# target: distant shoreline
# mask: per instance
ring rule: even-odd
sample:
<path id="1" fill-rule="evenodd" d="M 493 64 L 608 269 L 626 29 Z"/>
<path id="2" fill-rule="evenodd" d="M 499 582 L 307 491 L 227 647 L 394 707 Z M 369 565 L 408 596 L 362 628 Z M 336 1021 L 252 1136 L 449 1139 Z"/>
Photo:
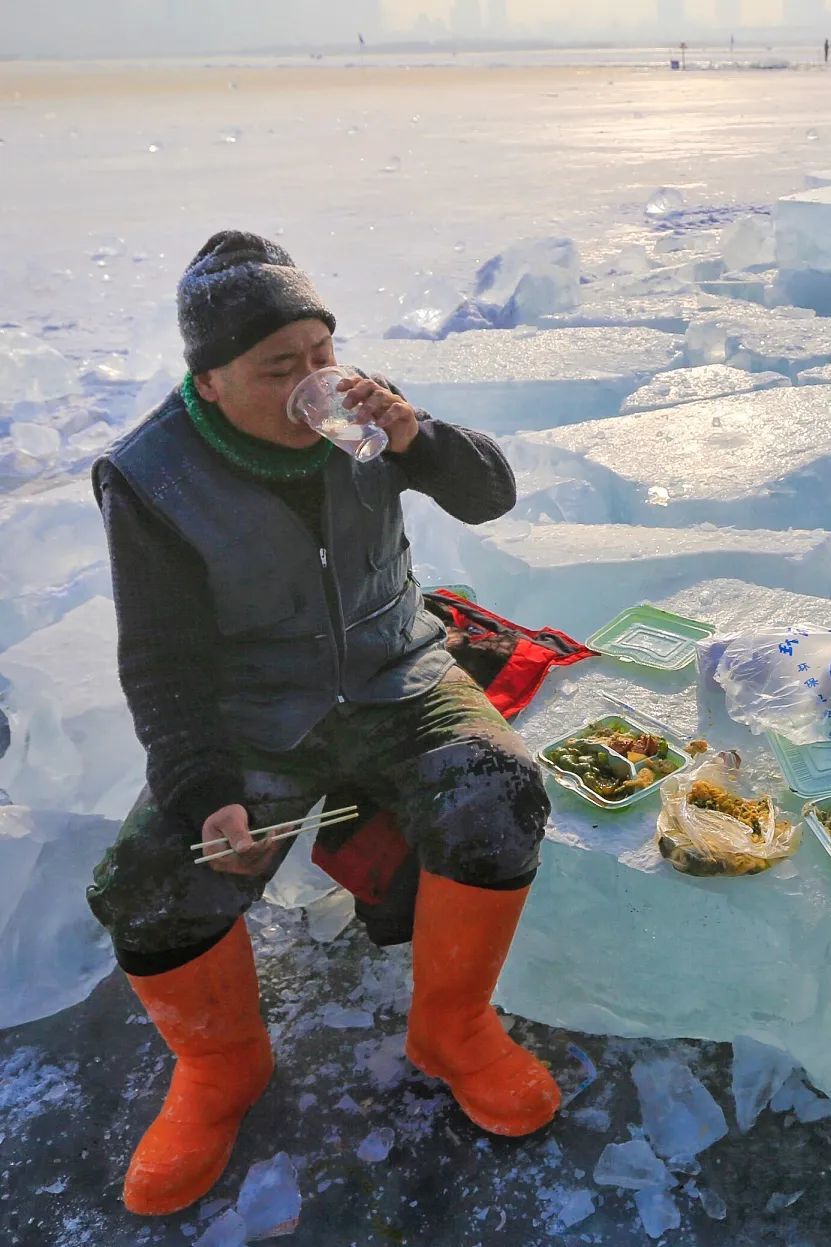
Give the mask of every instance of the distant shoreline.
<path id="1" fill-rule="evenodd" d="M 0 73 L 13 68 L 106 70 L 121 67 L 156 69 L 181 67 L 210 69 L 235 68 L 254 70 L 336 68 L 342 69 L 511 68 L 555 67 L 560 68 L 668 68 L 671 60 L 680 57 L 680 42 L 660 43 L 597 44 L 460 48 L 442 45 L 420 48 L 405 46 L 383 49 L 342 49 L 323 52 L 238 52 L 156 56 L 140 54 L 115 57 L 25 57 L 8 54 L 0 56 Z M 822 41 L 794 44 L 737 41 L 733 49 L 725 42 L 686 40 L 685 48 L 688 68 L 764 68 L 767 61 L 777 61 L 787 68 L 809 68 L 822 63 Z M 829 36 L 831 32 L 831 15 L 829 11 Z"/>
<path id="2" fill-rule="evenodd" d="M 553 61 L 416 63 L 400 64 L 381 61 L 289 60 L 262 58 L 245 60 L 190 58 L 186 60 L 52 61 L 7 61 L 0 63 L 0 106 L 16 105 L 21 101 L 139 97 L 214 96 L 232 91 L 253 94 L 291 93 L 301 95 L 354 88 L 398 91 L 443 89 L 466 91 L 475 79 L 487 76 L 492 88 L 520 85 L 524 88 L 559 89 L 559 84 L 615 75 L 621 82 L 631 77 L 666 81 L 668 89 L 708 71 L 722 77 L 759 72 L 783 71 L 794 78 L 798 73 L 819 74 L 826 68 L 818 64 L 797 65 L 775 57 L 742 63 L 698 62 L 688 53 L 688 74 L 672 71 L 668 55 L 653 63 L 558 63 Z"/>
<path id="3" fill-rule="evenodd" d="M 76 56 L 0 54 L 0 69 L 10 66 L 75 66 L 87 68 L 122 65 L 143 66 L 201 65 L 206 68 L 233 67 L 252 68 L 420 68 L 457 66 L 463 68 L 555 66 L 593 67 L 622 66 L 648 67 L 665 65 L 680 52 L 683 38 L 687 55 L 692 61 L 739 67 L 766 58 L 780 58 L 794 67 L 810 66 L 822 60 L 823 39 L 792 41 L 736 38 L 732 47 L 729 34 L 697 38 L 680 32 L 661 41 L 587 42 L 568 44 L 538 43 L 418 44 L 394 43 L 360 48 L 356 45 L 316 49 L 281 49 L 158 54 L 138 52 L 132 55 L 106 56 Z M 831 14 L 829 10 L 829 37 L 831 33 Z"/>
<path id="4" fill-rule="evenodd" d="M 394 88 L 412 86 L 422 73 L 433 87 L 439 81 L 460 86 L 477 72 L 515 81 L 519 73 L 551 82 L 553 75 L 573 77 L 606 73 L 663 75 L 676 82 L 680 75 L 670 62 L 680 62 L 680 48 L 630 45 L 594 46 L 467 52 L 380 53 L 370 50 L 358 55 L 240 55 L 102 59 L 3 59 L 0 63 L 0 102 L 29 98 L 57 99 L 123 93 L 136 95 L 216 92 L 232 89 L 259 91 L 313 91 L 354 79 Z M 778 47 L 763 45 L 730 48 L 690 44 L 685 53 L 686 71 L 725 74 L 756 72 L 831 72 L 822 62 L 822 45 Z"/>
<path id="5" fill-rule="evenodd" d="M 62 55 L 57 52 L 31 53 L 11 50 L 0 53 L 0 61 L 37 61 L 86 62 L 104 60 L 231 60 L 236 62 L 263 59 L 286 61 L 293 60 L 360 58 L 412 58 L 439 57 L 479 58 L 501 55 L 538 57 L 548 55 L 559 57 L 574 55 L 582 61 L 591 54 L 597 55 L 597 64 L 606 64 L 609 56 L 634 52 L 661 53 L 679 47 L 683 40 L 691 50 L 719 53 L 729 50 L 733 38 L 735 51 L 742 54 L 765 50 L 801 54 L 821 48 L 826 34 L 831 35 L 831 14 L 829 10 L 827 29 L 805 30 L 786 37 L 773 29 L 731 30 L 727 27 L 708 31 L 680 26 L 658 32 L 643 33 L 627 39 L 589 39 L 570 41 L 555 41 L 547 39 L 460 39 L 367 41 L 362 47 L 358 41 L 333 44 L 272 45 L 255 49 L 244 45 L 219 51 L 207 48 L 191 50 L 185 53 L 144 50 L 114 56 L 94 53 Z"/>

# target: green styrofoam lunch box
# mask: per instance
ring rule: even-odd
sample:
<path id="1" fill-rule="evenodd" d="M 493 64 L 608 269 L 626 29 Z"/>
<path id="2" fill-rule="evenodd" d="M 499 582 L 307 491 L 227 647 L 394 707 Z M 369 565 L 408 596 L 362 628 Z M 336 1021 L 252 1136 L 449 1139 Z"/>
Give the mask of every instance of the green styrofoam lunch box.
<path id="1" fill-rule="evenodd" d="M 804 807 L 802 812 L 805 823 L 815 836 L 826 852 L 831 856 L 831 830 L 824 825 L 818 816 L 817 810 L 818 806 L 824 811 L 831 811 L 831 800 L 827 799 L 809 803 Z"/>
<path id="2" fill-rule="evenodd" d="M 810 800 L 816 800 L 831 796 L 831 742 L 822 742 L 806 745 L 797 745 L 778 733 L 768 733 L 766 738 L 773 754 L 791 791 Z"/>
<path id="3" fill-rule="evenodd" d="M 580 776 L 556 765 L 550 756 L 555 750 L 584 733 L 591 727 L 611 727 L 638 735 L 645 734 L 656 735 L 655 730 L 637 722 L 636 718 L 619 715 L 608 715 L 591 720 L 582 727 L 574 729 L 546 745 L 536 753 L 536 759 L 557 783 L 594 805 L 604 809 L 617 810 L 625 809 L 655 793 L 668 776 L 658 779 L 651 785 L 620 800 L 610 800 L 594 792 L 584 784 Z M 674 775 L 679 774 L 693 764 L 691 756 L 676 746 L 668 742 L 668 756 L 679 763 Z M 636 769 L 649 765 L 647 761 L 635 764 Z"/>
<path id="4" fill-rule="evenodd" d="M 647 603 L 641 604 L 627 609 L 592 635 L 586 643 L 589 648 L 609 657 L 666 671 L 679 671 L 695 661 L 696 642 L 714 634 L 716 630 L 713 625 L 664 611 Z"/>

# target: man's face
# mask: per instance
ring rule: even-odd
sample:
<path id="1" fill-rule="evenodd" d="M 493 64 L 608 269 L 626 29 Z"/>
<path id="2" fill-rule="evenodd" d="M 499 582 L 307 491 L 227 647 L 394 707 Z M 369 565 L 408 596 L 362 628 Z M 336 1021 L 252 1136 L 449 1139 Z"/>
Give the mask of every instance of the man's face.
<path id="1" fill-rule="evenodd" d="M 291 422 L 286 413 L 286 403 L 294 387 L 313 371 L 336 363 L 331 335 L 325 324 L 318 319 L 304 319 L 277 331 L 223 367 L 206 371 L 195 378 L 198 391 L 202 398 L 219 406 L 226 419 L 243 432 L 273 443 L 296 449 L 308 448 L 321 436 L 304 425 Z"/>

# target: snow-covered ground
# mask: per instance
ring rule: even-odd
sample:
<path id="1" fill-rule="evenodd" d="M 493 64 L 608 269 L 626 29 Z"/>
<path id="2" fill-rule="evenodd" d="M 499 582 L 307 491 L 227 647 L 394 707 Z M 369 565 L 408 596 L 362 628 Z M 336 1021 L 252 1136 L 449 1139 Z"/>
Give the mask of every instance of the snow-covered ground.
<path id="1" fill-rule="evenodd" d="M 520 500 L 515 514 L 473 531 L 446 518 L 422 498 L 407 503 L 417 573 L 424 582 L 474 583 L 482 602 L 526 624 L 557 626 L 583 639 L 625 606 L 645 599 L 735 629 L 807 619 L 827 626 L 831 574 L 830 469 L 831 331 L 831 262 L 826 255 L 831 159 L 831 98 L 824 72 L 682 74 L 656 69 L 479 66 L 469 60 L 454 67 L 297 68 L 257 62 L 85 67 L 4 65 L 0 71 L 0 261 L 5 296 L 0 342 L 0 751 L 0 818 L 0 935 L 11 952 L 0 973 L 0 1026 L 42 1016 L 81 1000 L 113 964 L 82 899 L 90 867 L 141 785 L 142 760 L 116 680 L 114 627 L 103 534 L 88 484 L 88 467 L 101 446 L 136 419 L 182 375 L 172 298 L 179 271 L 212 231 L 231 225 L 277 236 L 315 278 L 338 318 L 340 358 L 387 373 L 438 416 L 494 431 L 517 469 Z M 600 1033 L 732 1040 L 742 1032 L 787 1050 L 825 1091 L 831 1090 L 827 1011 L 829 863 L 809 836 L 794 860 L 761 879 L 700 881 L 680 877 L 650 849 L 657 805 L 596 823 L 576 800 L 557 790 L 540 879 L 501 988 L 506 1005 L 532 1019 Z M 599 661 L 550 680 L 518 725 L 534 748 L 595 713 L 609 690 L 689 735 L 704 730 L 722 747 L 739 744 L 757 776 L 788 800 L 770 757 L 685 677 L 662 680 Z M 311 903 L 310 924 L 329 939 L 349 920 L 349 906 L 299 873 L 278 883 L 269 904 Z M 656 1169 L 638 1203 L 644 1224 L 672 1226 L 677 1212 Z M 615 1153 L 595 1180 L 632 1186 Z M 573 1212 L 591 1212 L 585 1192 Z"/>

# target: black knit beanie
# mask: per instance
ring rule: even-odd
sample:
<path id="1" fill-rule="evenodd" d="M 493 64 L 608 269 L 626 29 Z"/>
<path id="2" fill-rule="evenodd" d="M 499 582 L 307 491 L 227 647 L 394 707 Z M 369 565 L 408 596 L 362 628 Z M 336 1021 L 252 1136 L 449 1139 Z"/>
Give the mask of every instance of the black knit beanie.
<path id="1" fill-rule="evenodd" d="M 209 239 L 187 267 L 178 285 L 177 298 L 179 327 L 184 341 L 184 356 L 189 369 L 195 374 L 226 364 L 284 326 L 305 318 L 319 318 L 333 333 L 336 324 L 333 314 L 324 307 L 307 274 L 296 267 L 287 252 L 277 244 L 251 233 L 236 231 L 221 231 Z"/>

